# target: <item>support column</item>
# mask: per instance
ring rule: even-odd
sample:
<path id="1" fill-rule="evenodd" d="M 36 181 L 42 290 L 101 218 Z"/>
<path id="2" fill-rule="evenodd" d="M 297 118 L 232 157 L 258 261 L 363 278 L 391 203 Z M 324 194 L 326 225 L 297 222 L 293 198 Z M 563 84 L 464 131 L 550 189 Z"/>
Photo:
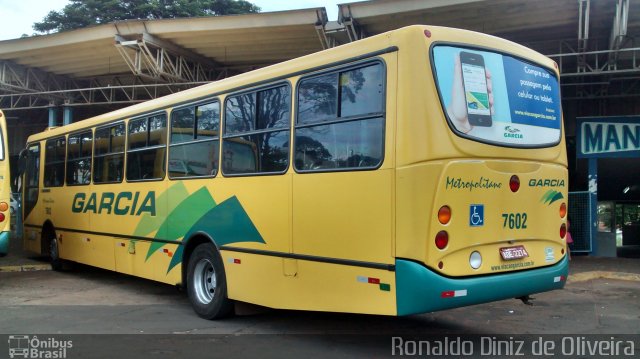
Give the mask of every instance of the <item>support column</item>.
<path id="1" fill-rule="evenodd" d="M 68 125 L 72 123 L 73 121 L 72 116 L 73 118 L 73 108 L 69 106 L 64 106 L 63 109 L 63 125 Z"/>
<path id="2" fill-rule="evenodd" d="M 591 237 L 590 239 L 592 247 L 592 254 L 596 255 L 598 251 L 598 224 L 597 207 L 598 203 L 597 196 L 597 158 L 588 158 L 588 186 L 590 197 L 590 217 L 591 221 L 590 225 L 592 226 Z"/>
<path id="3" fill-rule="evenodd" d="M 48 108 L 49 114 L 48 121 L 48 125 L 49 127 L 53 127 L 57 126 L 57 119 L 56 117 L 57 109 L 55 106 L 51 106 Z"/>

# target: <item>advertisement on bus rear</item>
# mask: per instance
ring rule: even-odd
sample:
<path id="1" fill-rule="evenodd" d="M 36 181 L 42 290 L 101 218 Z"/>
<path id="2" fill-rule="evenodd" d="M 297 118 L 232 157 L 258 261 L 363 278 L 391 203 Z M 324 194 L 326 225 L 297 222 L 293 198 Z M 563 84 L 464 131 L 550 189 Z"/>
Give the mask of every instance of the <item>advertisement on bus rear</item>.
<path id="1" fill-rule="evenodd" d="M 548 69 L 508 55 L 487 51 L 443 45 L 435 45 L 432 50 L 436 80 L 442 103 L 450 125 L 458 134 L 484 142 L 513 147 L 543 147 L 557 144 L 560 138 L 562 116 L 558 77 Z"/>

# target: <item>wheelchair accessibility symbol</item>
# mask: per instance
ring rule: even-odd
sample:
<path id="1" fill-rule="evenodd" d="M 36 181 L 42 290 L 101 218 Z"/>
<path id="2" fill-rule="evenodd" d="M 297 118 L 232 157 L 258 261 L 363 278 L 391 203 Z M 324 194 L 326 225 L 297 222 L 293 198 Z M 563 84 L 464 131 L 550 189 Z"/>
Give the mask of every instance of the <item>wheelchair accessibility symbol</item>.
<path id="1" fill-rule="evenodd" d="M 477 204 L 474 204 L 470 205 L 470 216 L 469 223 L 470 227 L 483 226 L 484 222 L 484 205 Z"/>

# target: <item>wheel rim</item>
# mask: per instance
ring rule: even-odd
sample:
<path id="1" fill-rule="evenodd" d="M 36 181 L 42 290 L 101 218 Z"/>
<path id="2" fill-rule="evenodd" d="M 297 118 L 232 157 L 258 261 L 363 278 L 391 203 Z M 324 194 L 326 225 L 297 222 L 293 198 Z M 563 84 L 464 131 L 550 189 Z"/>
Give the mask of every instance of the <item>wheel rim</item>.
<path id="1" fill-rule="evenodd" d="M 212 263 L 209 259 L 200 259 L 195 266 L 193 280 L 192 284 L 198 301 L 204 304 L 210 303 L 213 299 L 216 289 L 216 276 L 214 267 Z"/>

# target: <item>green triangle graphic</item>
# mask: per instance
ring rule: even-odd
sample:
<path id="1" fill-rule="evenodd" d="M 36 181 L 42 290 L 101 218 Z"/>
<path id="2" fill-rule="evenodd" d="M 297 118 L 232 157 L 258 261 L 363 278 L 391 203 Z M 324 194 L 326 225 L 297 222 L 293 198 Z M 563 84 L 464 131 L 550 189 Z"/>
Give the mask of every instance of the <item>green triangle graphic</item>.
<path id="1" fill-rule="evenodd" d="M 157 232 L 162 233 L 166 230 L 167 235 L 166 240 L 176 240 L 182 237 L 196 222 L 200 218 L 212 208 L 216 206 L 216 203 L 206 188 L 204 186 L 184 199 L 180 202 L 173 201 L 176 205 L 159 228 Z M 147 253 L 146 260 L 148 260 L 153 253 L 165 245 L 163 242 L 152 242 Z"/>
<path id="2" fill-rule="evenodd" d="M 218 247 L 237 242 L 254 242 L 265 243 L 261 235 L 240 203 L 235 195 L 211 209 L 201 218 L 196 223 L 183 237 L 188 238 L 193 234 L 200 231 L 210 234 Z"/>

